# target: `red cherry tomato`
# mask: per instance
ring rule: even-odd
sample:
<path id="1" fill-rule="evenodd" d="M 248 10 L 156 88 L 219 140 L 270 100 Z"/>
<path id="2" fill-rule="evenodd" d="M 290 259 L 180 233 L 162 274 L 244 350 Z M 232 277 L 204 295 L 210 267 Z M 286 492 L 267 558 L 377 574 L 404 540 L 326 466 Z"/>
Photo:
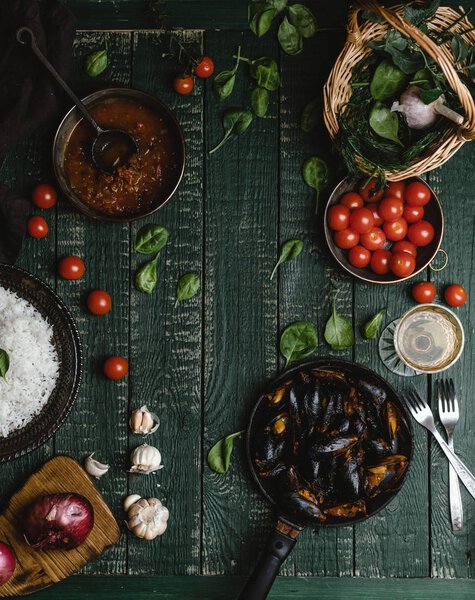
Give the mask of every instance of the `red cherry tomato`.
<path id="1" fill-rule="evenodd" d="M 431 196 L 431 192 L 427 186 L 420 182 L 416 181 L 409 184 L 406 189 L 404 195 L 406 202 L 410 205 L 422 206 L 426 205 L 429 201 Z"/>
<path id="2" fill-rule="evenodd" d="M 414 272 L 416 264 L 415 258 L 407 252 L 401 252 L 393 254 L 390 263 L 390 268 L 394 275 L 398 277 L 406 277 L 410 275 Z"/>
<path id="3" fill-rule="evenodd" d="M 383 230 L 377 227 L 373 227 L 370 231 L 360 236 L 360 242 L 363 247 L 371 251 L 374 251 L 382 248 L 386 241 L 386 236 Z"/>
<path id="4" fill-rule="evenodd" d="M 396 242 L 391 249 L 393 253 L 406 252 L 410 254 L 415 257 L 417 256 L 417 247 L 413 244 L 410 242 L 406 240 L 403 240 Z"/>
<path id="5" fill-rule="evenodd" d="M 190 93 L 193 89 L 194 85 L 194 81 L 192 76 L 185 74 L 177 76 L 174 80 L 173 83 L 174 90 L 181 95 L 186 95 Z"/>
<path id="6" fill-rule="evenodd" d="M 213 74 L 214 70 L 214 64 L 211 58 L 207 56 L 203 56 L 198 59 L 198 63 L 194 68 L 194 72 L 198 78 L 208 78 Z"/>
<path id="7" fill-rule="evenodd" d="M 87 299 L 87 307 L 91 313 L 98 316 L 103 315 L 109 312 L 111 308 L 112 304 L 111 298 L 107 291 L 100 290 L 95 290 L 90 292 Z"/>
<path id="8" fill-rule="evenodd" d="M 402 180 L 397 182 L 389 182 L 387 186 L 384 191 L 384 197 L 395 197 L 403 201 L 405 188 L 405 184 Z"/>
<path id="9" fill-rule="evenodd" d="M 349 249 L 355 246 L 359 243 L 360 235 L 356 232 L 351 229 L 345 229 L 335 233 L 334 238 L 336 245 L 340 248 L 345 249 Z"/>
<path id="10" fill-rule="evenodd" d="M 385 222 L 383 226 L 383 230 L 386 235 L 388 240 L 393 241 L 398 241 L 404 239 L 407 233 L 408 229 L 407 222 L 402 218 L 397 219 L 397 220 L 389 222 Z"/>
<path id="11" fill-rule="evenodd" d="M 34 238 L 43 238 L 47 235 L 49 230 L 48 225 L 44 218 L 40 216 L 34 216 L 29 219 L 27 226 L 29 235 Z"/>
<path id="12" fill-rule="evenodd" d="M 340 204 L 336 204 L 329 208 L 327 218 L 329 227 L 335 231 L 340 231 L 349 227 L 350 217 L 350 209 L 346 206 Z"/>
<path id="13" fill-rule="evenodd" d="M 374 222 L 374 226 L 379 227 L 383 224 L 384 221 L 379 214 L 379 205 L 371 204 L 370 204 L 368 208 L 372 211 Z"/>
<path id="14" fill-rule="evenodd" d="M 375 189 L 377 182 L 373 179 L 366 184 L 364 182 L 360 185 L 359 190 L 360 195 L 363 197 L 364 201 L 369 202 L 376 202 L 380 200 L 383 196 L 385 190 L 376 191 Z"/>
<path id="15" fill-rule="evenodd" d="M 419 221 L 423 218 L 425 210 L 423 206 L 411 205 L 406 204 L 404 208 L 403 214 L 403 218 L 409 223 L 415 223 Z"/>
<path id="16" fill-rule="evenodd" d="M 457 307 L 461 306 L 466 303 L 467 297 L 467 293 L 463 286 L 457 284 L 453 284 L 448 286 L 445 290 L 444 295 L 445 300 L 447 304 L 453 307 Z"/>
<path id="17" fill-rule="evenodd" d="M 427 221 L 423 220 L 418 222 L 411 225 L 410 226 L 407 233 L 408 239 L 417 246 L 426 246 L 431 243 L 433 239 L 435 234 L 433 226 Z"/>
<path id="18" fill-rule="evenodd" d="M 113 380 L 118 380 L 123 378 L 127 375 L 128 371 L 128 361 L 124 358 L 120 356 L 111 356 L 104 361 L 103 369 L 104 373 L 107 378 Z"/>
<path id="19" fill-rule="evenodd" d="M 58 266 L 58 273 L 63 279 L 72 280 L 80 279 L 84 275 L 85 269 L 84 263 L 81 258 L 74 256 L 68 256 L 61 259 Z"/>
<path id="20" fill-rule="evenodd" d="M 340 204 L 346 206 L 351 210 L 358 208 L 362 208 L 364 204 L 364 200 L 358 193 L 354 192 L 348 192 L 342 196 L 340 200 Z"/>
<path id="21" fill-rule="evenodd" d="M 367 266 L 370 262 L 371 258 L 371 252 L 362 246 L 358 245 L 350 249 L 348 255 L 348 259 L 351 265 L 357 268 L 363 268 Z"/>
<path id="22" fill-rule="evenodd" d="M 33 190 L 32 195 L 32 200 L 35 205 L 40 208 L 44 209 L 48 209 L 52 207 L 56 204 L 57 198 L 57 194 L 55 190 L 51 185 L 45 184 L 37 184 Z"/>
<path id="23" fill-rule="evenodd" d="M 399 199 L 394 197 L 385 197 L 381 202 L 378 209 L 378 212 L 381 218 L 385 221 L 394 221 L 398 219 L 402 216 L 404 208 L 403 202 Z"/>
<path id="24" fill-rule="evenodd" d="M 350 217 L 350 228 L 357 232 L 361 234 L 369 232 L 373 228 L 374 224 L 374 220 L 373 216 L 372 211 L 367 208 L 359 208 L 352 211 Z"/>
<path id="25" fill-rule="evenodd" d="M 431 303 L 435 299 L 436 293 L 436 289 L 434 285 L 430 282 L 420 282 L 413 285 L 412 290 L 412 295 L 415 301 L 419 303 Z"/>
<path id="26" fill-rule="evenodd" d="M 389 263 L 392 257 L 392 253 L 388 250 L 383 249 L 379 249 L 372 254 L 370 266 L 372 271 L 377 274 L 381 275 L 389 273 L 390 271 Z"/>

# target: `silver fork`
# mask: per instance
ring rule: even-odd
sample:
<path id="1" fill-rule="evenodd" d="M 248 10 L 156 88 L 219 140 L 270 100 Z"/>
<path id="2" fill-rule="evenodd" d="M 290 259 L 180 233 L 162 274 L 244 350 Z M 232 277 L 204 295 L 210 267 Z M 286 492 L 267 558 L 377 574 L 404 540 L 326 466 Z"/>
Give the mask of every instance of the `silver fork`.
<path id="1" fill-rule="evenodd" d="M 439 418 L 447 433 L 447 445 L 454 451 L 453 438 L 454 429 L 459 419 L 459 409 L 453 379 L 437 381 L 438 408 Z M 449 465 L 449 491 L 450 511 L 452 527 L 453 531 L 460 531 L 463 527 L 463 509 L 459 484 L 457 475 L 452 465 Z"/>
<path id="2" fill-rule="evenodd" d="M 426 401 L 422 399 L 416 390 L 413 388 L 402 393 L 402 397 L 408 409 L 416 421 L 431 432 L 439 444 L 448 459 L 456 471 L 458 476 L 471 495 L 475 498 L 475 477 L 466 466 L 450 448 L 441 436 L 435 426 L 433 414 Z"/>

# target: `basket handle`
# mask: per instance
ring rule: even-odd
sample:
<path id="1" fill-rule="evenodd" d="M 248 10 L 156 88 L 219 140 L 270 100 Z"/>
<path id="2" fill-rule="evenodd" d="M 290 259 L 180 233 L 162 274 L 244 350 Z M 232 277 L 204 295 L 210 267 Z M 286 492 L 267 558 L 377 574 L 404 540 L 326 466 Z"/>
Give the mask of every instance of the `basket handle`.
<path id="1" fill-rule="evenodd" d="M 362 32 L 358 22 L 358 15 L 361 10 L 368 10 L 380 15 L 395 29 L 404 35 L 413 39 L 440 67 L 447 81 L 458 97 L 465 112 L 465 121 L 458 129 L 458 137 L 462 140 L 475 140 L 475 103 L 469 91 L 460 79 L 447 52 L 440 47 L 417 27 L 399 14 L 382 6 L 375 0 L 356 0 L 355 5 L 349 10 L 347 42 L 362 45 L 364 41 Z"/>

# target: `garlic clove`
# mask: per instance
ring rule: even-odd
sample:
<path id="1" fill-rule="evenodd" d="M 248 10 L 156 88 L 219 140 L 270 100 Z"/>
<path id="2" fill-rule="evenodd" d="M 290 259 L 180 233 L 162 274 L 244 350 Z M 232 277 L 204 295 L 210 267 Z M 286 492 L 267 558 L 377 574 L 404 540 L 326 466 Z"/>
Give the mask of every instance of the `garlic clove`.
<path id="1" fill-rule="evenodd" d="M 110 467 L 109 465 L 101 463 L 93 458 L 94 452 L 85 459 L 84 464 L 84 468 L 88 474 L 96 478 L 100 478 L 106 473 L 107 473 Z"/>
<path id="2" fill-rule="evenodd" d="M 128 512 L 131 507 L 141 499 L 141 496 L 138 494 L 133 494 L 126 497 L 123 502 L 123 507 L 125 512 Z"/>
<path id="3" fill-rule="evenodd" d="M 145 405 L 140 408 L 133 411 L 130 418 L 129 423 L 132 433 L 144 436 L 154 433 L 158 428 L 160 424 L 158 416 L 154 413 L 148 410 L 147 406 Z"/>

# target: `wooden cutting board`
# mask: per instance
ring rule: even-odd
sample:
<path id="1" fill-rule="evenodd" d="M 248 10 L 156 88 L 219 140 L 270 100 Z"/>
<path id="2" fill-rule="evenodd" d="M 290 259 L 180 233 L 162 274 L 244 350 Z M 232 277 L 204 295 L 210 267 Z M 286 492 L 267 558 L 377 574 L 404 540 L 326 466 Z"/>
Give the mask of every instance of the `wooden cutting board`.
<path id="1" fill-rule="evenodd" d="M 100 555 L 104 549 L 118 541 L 120 534 L 118 524 L 105 501 L 79 463 L 67 456 L 59 456 L 50 460 L 28 479 L 21 489 L 13 495 L 0 519 L 0 540 L 10 545 L 14 550 L 17 560 L 16 570 L 12 578 L 0 588 L 0 597 L 15 596 L 30 594 L 60 581 L 76 572 L 87 563 Z M 90 501 L 94 510 L 94 527 L 84 543 L 76 549 L 66 551 L 60 550 L 36 551 L 28 546 L 21 532 L 21 521 L 23 512 L 30 503 L 42 494 L 72 492 L 80 494 Z"/>

